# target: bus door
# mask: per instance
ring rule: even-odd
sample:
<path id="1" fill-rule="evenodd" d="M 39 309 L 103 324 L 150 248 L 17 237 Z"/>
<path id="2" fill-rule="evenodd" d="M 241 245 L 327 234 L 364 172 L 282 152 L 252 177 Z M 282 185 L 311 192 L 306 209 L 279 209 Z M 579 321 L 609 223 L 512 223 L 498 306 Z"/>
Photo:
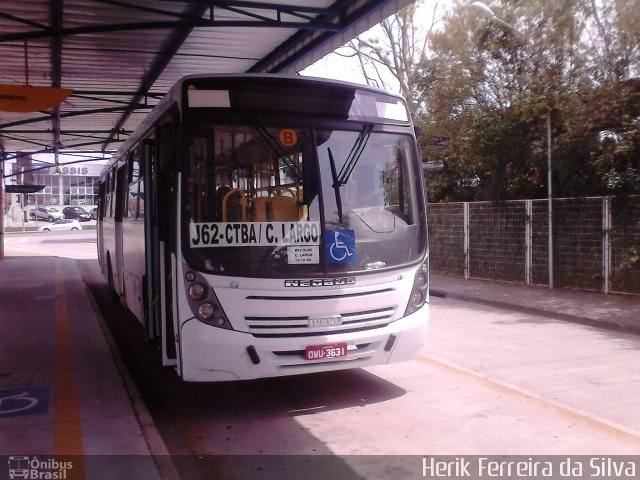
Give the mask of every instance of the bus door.
<path id="1" fill-rule="evenodd" d="M 143 178 L 146 179 L 143 199 L 145 207 L 144 226 L 145 254 L 145 273 L 142 286 L 143 292 L 144 322 L 147 340 L 153 343 L 160 338 L 161 328 L 160 288 L 158 252 L 157 205 L 155 194 L 155 173 L 157 169 L 154 140 L 146 139 L 142 145 L 142 154 L 143 158 L 142 167 Z"/>
<path id="2" fill-rule="evenodd" d="M 97 248 L 98 262 L 102 271 L 105 272 L 104 246 L 104 215 L 106 200 L 107 181 L 102 181 L 99 185 L 98 208 L 97 225 L 98 223 L 97 234 Z"/>
<path id="3" fill-rule="evenodd" d="M 126 164 L 118 168 L 116 180 L 116 205 L 114 218 L 115 240 L 115 259 L 111 259 L 112 265 L 111 264 L 113 282 L 112 287 L 117 295 L 120 296 L 124 294 L 123 249 L 123 219 L 125 210 L 127 203 L 128 189 L 127 168 Z"/>
<path id="4" fill-rule="evenodd" d="M 151 245 L 154 257 L 155 270 L 151 272 L 153 279 L 153 299 L 158 302 L 157 318 L 162 354 L 162 364 L 166 366 L 177 365 L 175 322 L 176 293 L 177 247 L 177 211 L 179 203 L 177 184 L 175 149 L 175 134 L 172 124 L 165 124 L 157 130 L 157 154 L 151 164 L 153 178 L 151 191 L 153 210 L 152 221 L 154 225 L 149 228 L 152 237 L 148 239 L 147 248 Z"/>

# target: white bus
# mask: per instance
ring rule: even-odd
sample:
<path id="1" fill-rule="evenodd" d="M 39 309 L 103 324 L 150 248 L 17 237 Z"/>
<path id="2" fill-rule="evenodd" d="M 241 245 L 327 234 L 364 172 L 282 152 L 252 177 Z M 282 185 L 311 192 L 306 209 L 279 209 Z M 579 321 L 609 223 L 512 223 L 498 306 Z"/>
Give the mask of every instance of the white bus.
<path id="1" fill-rule="evenodd" d="M 196 75 L 180 80 L 105 166 L 101 177 L 98 231 L 99 262 L 111 289 L 144 325 L 148 339 L 159 344 L 163 365 L 172 366 L 185 381 L 222 381 L 251 379 L 367 366 L 415 359 L 424 349 L 428 324 L 428 258 L 426 213 L 421 164 L 410 117 L 403 98 L 363 86 L 312 78 L 263 75 Z"/>

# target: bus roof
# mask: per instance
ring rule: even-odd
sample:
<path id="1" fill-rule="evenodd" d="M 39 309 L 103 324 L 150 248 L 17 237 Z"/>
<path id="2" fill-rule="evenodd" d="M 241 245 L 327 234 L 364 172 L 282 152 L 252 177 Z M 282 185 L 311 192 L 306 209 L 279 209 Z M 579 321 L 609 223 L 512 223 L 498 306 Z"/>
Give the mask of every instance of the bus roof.
<path id="1" fill-rule="evenodd" d="M 183 96 L 184 89 L 193 88 L 197 85 L 209 85 L 211 91 L 216 91 L 220 88 L 236 89 L 244 81 L 255 85 L 259 82 L 269 83 L 273 86 L 282 85 L 318 86 L 327 88 L 335 87 L 348 89 L 353 92 L 362 92 L 390 100 L 387 104 L 401 106 L 402 114 L 391 112 L 392 117 L 386 117 L 387 120 L 395 120 L 407 125 L 411 123 L 405 101 L 403 97 L 378 88 L 340 80 L 292 75 L 266 74 L 195 74 L 183 77 L 171 88 L 159 103 L 121 146 L 103 168 L 101 176 L 111 169 L 132 146 L 140 140 L 158 120 L 173 110 L 177 113 L 182 112 Z M 317 90 L 311 89 L 312 94 L 300 104 L 304 105 L 314 101 L 329 101 L 333 99 L 318 95 Z M 201 107 L 223 106 L 210 104 L 194 105 Z M 379 121 L 383 121 L 385 116 L 378 115 Z M 259 97 L 265 98 L 262 90 Z M 201 90 L 207 91 L 207 86 Z M 224 107 L 231 107 L 230 103 Z"/>

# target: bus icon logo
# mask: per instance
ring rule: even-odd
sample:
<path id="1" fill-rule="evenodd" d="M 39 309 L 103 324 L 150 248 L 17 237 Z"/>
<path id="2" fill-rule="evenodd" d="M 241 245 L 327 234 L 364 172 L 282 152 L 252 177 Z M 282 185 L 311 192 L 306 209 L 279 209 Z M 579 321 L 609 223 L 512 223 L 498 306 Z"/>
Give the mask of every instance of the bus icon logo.
<path id="1" fill-rule="evenodd" d="M 36 456 L 32 457 L 26 456 L 10 456 L 8 460 L 9 478 L 13 480 L 18 478 L 27 479 L 36 479 L 40 480 L 47 479 L 54 479 L 63 480 L 68 478 L 69 470 L 73 469 L 73 462 L 69 461 L 62 461 L 58 458 L 51 457 L 44 459 L 40 459 Z"/>
<path id="2" fill-rule="evenodd" d="M 29 468 L 30 458 L 26 456 L 10 456 L 8 461 L 9 473 L 9 479 L 21 478 L 28 479 L 29 477 Z"/>

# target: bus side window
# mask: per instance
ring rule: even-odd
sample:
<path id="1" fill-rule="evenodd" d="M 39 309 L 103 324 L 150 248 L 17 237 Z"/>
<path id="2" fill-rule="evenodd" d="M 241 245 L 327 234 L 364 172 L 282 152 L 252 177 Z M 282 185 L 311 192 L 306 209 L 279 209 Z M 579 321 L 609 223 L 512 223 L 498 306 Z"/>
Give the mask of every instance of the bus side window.
<path id="1" fill-rule="evenodd" d="M 144 201 L 144 179 L 141 179 L 138 184 L 138 202 L 136 218 L 141 220 L 144 219 L 144 212 L 145 208 Z"/>
<path id="2" fill-rule="evenodd" d="M 128 190 L 127 201 L 127 205 L 125 217 L 128 218 L 136 218 L 137 211 L 138 191 L 138 182 L 133 184 L 129 185 Z"/>
<path id="3" fill-rule="evenodd" d="M 98 216 L 98 220 L 103 220 L 104 216 L 106 201 L 107 197 L 105 193 L 107 185 L 106 181 L 99 184 Z"/>
<path id="4" fill-rule="evenodd" d="M 114 216 L 116 222 L 121 222 L 123 218 L 125 211 L 128 193 L 127 176 L 126 165 L 122 165 L 117 171 L 117 177 L 115 197 L 115 209 Z"/>

